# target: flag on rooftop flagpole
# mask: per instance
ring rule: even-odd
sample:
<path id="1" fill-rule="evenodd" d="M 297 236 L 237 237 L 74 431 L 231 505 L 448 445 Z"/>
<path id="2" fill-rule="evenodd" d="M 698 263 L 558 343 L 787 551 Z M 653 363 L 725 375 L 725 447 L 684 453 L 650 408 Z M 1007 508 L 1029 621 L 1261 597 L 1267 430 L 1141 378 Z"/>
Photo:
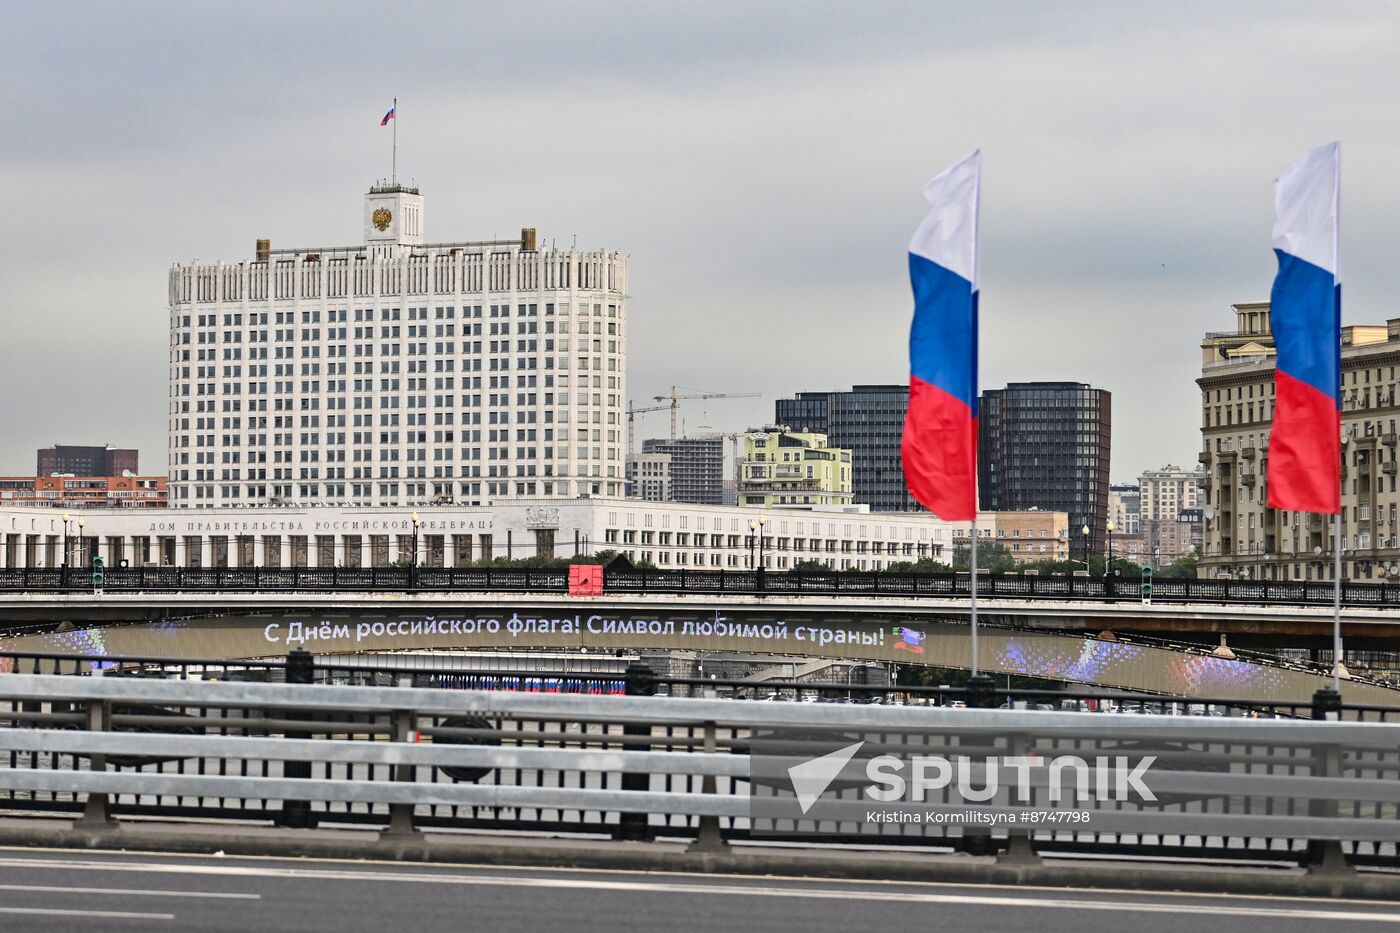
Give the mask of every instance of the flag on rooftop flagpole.
<path id="1" fill-rule="evenodd" d="M 936 176 L 923 190 L 930 209 L 911 240 L 909 251 L 910 275 L 915 307 L 910 336 L 910 392 L 902 439 L 902 456 L 906 483 L 915 500 L 948 522 L 976 519 L 978 415 L 978 335 L 977 242 L 980 189 L 980 149 Z"/>
<path id="2" fill-rule="evenodd" d="M 395 119 L 396 105 L 390 109 L 381 120 L 381 126 L 387 126 L 391 120 Z"/>
<path id="3" fill-rule="evenodd" d="M 1272 508 L 1335 514 L 1340 512 L 1340 316 L 1341 288 L 1339 256 L 1340 143 L 1332 143 L 1313 150 L 1285 170 L 1275 185 L 1276 220 L 1273 229 L 1273 244 L 1279 266 L 1271 294 L 1271 328 L 1277 352 L 1274 413 L 1268 453 L 1268 505 Z"/>

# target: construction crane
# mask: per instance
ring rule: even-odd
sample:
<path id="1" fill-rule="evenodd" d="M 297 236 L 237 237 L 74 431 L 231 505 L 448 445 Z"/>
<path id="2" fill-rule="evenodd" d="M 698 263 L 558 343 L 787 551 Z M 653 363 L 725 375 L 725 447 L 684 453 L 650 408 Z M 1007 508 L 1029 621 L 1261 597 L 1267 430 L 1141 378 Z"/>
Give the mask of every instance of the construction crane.
<path id="1" fill-rule="evenodd" d="M 683 399 L 751 398 L 760 397 L 759 393 L 716 393 L 694 392 L 683 394 L 678 394 L 678 387 L 673 385 L 669 396 L 663 395 L 654 396 L 654 400 L 658 402 L 665 402 L 669 400 L 670 416 L 670 439 L 674 441 L 677 437 L 677 422 L 678 400 Z"/>
<path id="2" fill-rule="evenodd" d="M 629 399 L 627 413 L 627 449 L 629 458 L 635 453 L 634 432 L 634 414 L 658 411 L 671 407 L 667 405 L 657 405 L 638 408 Z"/>

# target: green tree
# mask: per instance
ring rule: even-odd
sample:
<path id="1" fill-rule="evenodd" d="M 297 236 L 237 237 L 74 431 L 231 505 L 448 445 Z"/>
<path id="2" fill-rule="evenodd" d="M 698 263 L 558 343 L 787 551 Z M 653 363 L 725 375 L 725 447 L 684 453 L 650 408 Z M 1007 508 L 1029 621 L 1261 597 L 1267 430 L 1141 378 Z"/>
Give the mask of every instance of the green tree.
<path id="1" fill-rule="evenodd" d="M 1175 560 L 1169 567 L 1157 574 L 1159 577 L 1177 579 L 1195 579 L 1197 575 L 1197 565 L 1200 558 L 1200 549 L 1197 545 L 1191 552 Z"/>
<path id="2" fill-rule="evenodd" d="M 1010 550 L 1004 544 L 991 540 L 978 540 L 977 559 L 979 569 L 990 573 L 999 574 L 1016 571 L 1018 569 Z M 970 545 L 958 545 L 954 550 L 952 568 L 957 571 L 968 571 L 970 567 Z"/>
<path id="3" fill-rule="evenodd" d="M 467 566 L 480 569 L 526 569 L 565 570 L 570 564 L 605 564 L 615 557 L 617 552 L 613 550 L 604 550 L 591 554 L 581 554 L 569 558 L 534 556 L 521 558 L 495 557 L 489 560 L 483 559 L 474 562 Z"/>
<path id="4" fill-rule="evenodd" d="M 577 555 L 567 560 L 569 564 L 591 564 L 605 565 L 615 558 L 619 552 L 614 549 L 604 549 L 592 554 L 587 554 Z"/>
<path id="5" fill-rule="evenodd" d="M 791 570 L 795 572 L 828 572 L 830 568 L 820 561 L 812 559 L 802 559 L 793 564 Z"/>
<path id="6" fill-rule="evenodd" d="M 885 567 L 885 572 L 896 573 L 934 574 L 953 572 L 951 566 L 928 557 L 922 557 L 917 562 L 903 561 L 893 562 Z"/>

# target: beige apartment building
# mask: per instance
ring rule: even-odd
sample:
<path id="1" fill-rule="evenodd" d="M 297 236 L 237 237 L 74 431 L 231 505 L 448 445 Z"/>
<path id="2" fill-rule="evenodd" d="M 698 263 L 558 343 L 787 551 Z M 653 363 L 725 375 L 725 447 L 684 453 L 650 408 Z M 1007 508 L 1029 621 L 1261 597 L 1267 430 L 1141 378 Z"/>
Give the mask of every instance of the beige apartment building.
<path id="1" fill-rule="evenodd" d="M 747 507 L 810 509 L 814 507 L 846 506 L 852 503 L 852 455 L 849 449 L 831 447 L 825 433 L 792 431 L 785 428 L 775 427 L 760 431 L 745 434 L 738 491 L 738 504 Z"/>
<path id="2" fill-rule="evenodd" d="M 1044 560 L 1064 561 L 1070 559 L 1069 520 L 1066 511 L 1032 510 L 1016 511 L 978 512 L 979 542 L 993 541 L 1006 547 L 1017 564 L 1031 563 Z M 967 528 L 956 528 L 953 533 L 954 548 L 967 546 L 969 540 Z"/>
<path id="3" fill-rule="evenodd" d="M 1187 470 L 1175 465 L 1167 465 L 1157 470 L 1145 471 L 1139 478 L 1140 530 L 1144 537 L 1143 562 L 1149 562 L 1158 570 L 1191 553 L 1201 542 L 1200 512 L 1205 472 L 1200 470 Z"/>
<path id="4" fill-rule="evenodd" d="M 1163 520 L 1176 521 L 1182 509 L 1199 508 L 1201 503 L 1200 471 L 1185 470 L 1175 465 L 1168 465 L 1156 470 L 1147 471 L 1140 475 L 1138 482 L 1139 498 L 1139 517 L 1142 522 Z"/>
<path id="5" fill-rule="evenodd" d="M 1269 434 L 1273 412 L 1275 355 L 1267 302 L 1235 304 L 1236 330 L 1205 334 L 1200 379 L 1203 448 L 1199 457 L 1202 468 L 1203 556 L 1197 573 L 1202 577 L 1292 580 L 1327 580 L 1332 578 L 1335 517 L 1266 508 Z M 1344 579 L 1371 581 L 1400 579 L 1400 496 L 1397 492 L 1397 426 L 1400 416 L 1400 321 L 1397 317 L 1384 325 L 1346 326 L 1342 332 L 1343 513 L 1341 519 Z"/>

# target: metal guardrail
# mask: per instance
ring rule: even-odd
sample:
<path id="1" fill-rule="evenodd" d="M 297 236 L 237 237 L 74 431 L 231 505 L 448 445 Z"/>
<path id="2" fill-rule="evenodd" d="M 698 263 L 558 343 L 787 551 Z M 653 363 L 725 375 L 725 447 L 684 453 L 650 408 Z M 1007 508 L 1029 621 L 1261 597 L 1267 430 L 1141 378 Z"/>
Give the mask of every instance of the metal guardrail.
<path id="1" fill-rule="evenodd" d="M 647 690 L 667 696 L 721 695 L 738 699 L 935 705 L 958 705 L 1117 711 L 1171 715 L 1224 715 L 1260 718 L 1310 716 L 1311 702 L 1167 696 L 1142 692 L 1032 687 L 998 688 L 994 680 L 983 693 L 965 686 L 934 686 L 866 682 L 871 663 L 856 661 L 843 680 L 799 680 L 707 677 L 657 674 L 633 658 L 627 667 L 633 678 L 644 680 Z M 308 676 L 310 683 L 337 685 L 396 686 L 407 680 L 412 686 L 585 695 L 625 695 L 627 677 L 613 665 L 614 659 L 592 655 L 558 658 L 553 669 L 547 663 L 491 669 L 463 655 L 374 655 L 314 655 Z M 86 676 L 96 675 L 208 681 L 287 682 L 287 660 L 243 660 L 75 653 L 58 651 L 0 650 L 0 673 Z M 1400 721 L 1400 707 L 1343 703 L 1344 718 L 1356 721 Z"/>
<path id="2" fill-rule="evenodd" d="M 345 568 L 321 567 L 257 568 L 108 568 L 104 570 L 103 592 L 411 592 L 568 593 L 568 571 L 562 570 L 413 567 Z M 608 571 L 604 591 L 610 594 L 866 595 L 956 598 L 969 595 L 970 575 L 879 572 L 804 572 L 700 570 Z M 1153 602 L 1267 605 L 1332 605 L 1333 589 L 1330 582 L 1152 579 Z M 1138 577 L 1031 576 L 983 574 L 979 578 L 979 599 L 1134 601 L 1141 599 Z M 92 592 L 92 573 L 85 567 L 0 569 L 0 592 Z M 1400 608 L 1400 584 L 1343 582 L 1342 603 L 1350 607 Z"/>
<path id="3" fill-rule="evenodd" d="M 628 669 L 645 680 L 647 688 L 668 695 L 695 697 L 718 693 L 738 699 L 873 703 L 1076 710 L 1249 718 L 1304 717 L 1311 715 L 1312 702 L 1197 696 L 1179 696 L 1100 688 L 1083 689 L 1025 686 L 1000 688 L 993 679 L 981 691 L 968 687 L 866 682 L 865 672 L 877 664 L 855 660 L 844 680 L 785 680 L 781 678 L 720 678 L 656 673 L 632 659 Z M 621 659 L 590 654 L 553 658 L 554 667 L 543 661 L 492 669 L 460 654 L 315 655 L 308 677 L 312 684 L 394 686 L 408 679 L 412 686 L 585 695 L 624 695 L 627 689 Z M 255 682 L 286 682 L 287 661 L 73 653 L 60 651 L 0 650 L 0 673 L 124 676 L 167 679 Z M 1400 706 L 1342 702 L 1340 717 L 1351 721 L 1400 722 Z M 1209 653 L 1198 646 L 1189 646 L 1198 653 Z"/>
<path id="4" fill-rule="evenodd" d="M 1092 715 L 1068 712 L 780 703 L 645 696 L 656 680 L 635 669 L 628 676 L 628 697 L 602 697 L 523 692 L 195 681 L 105 675 L 86 677 L 15 674 L 0 676 L 0 740 L 0 813 L 78 812 L 87 826 L 133 816 L 250 820 L 287 825 L 378 825 L 398 834 L 428 828 L 513 830 L 642 838 L 707 836 L 712 844 L 753 838 L 749 795 L 753 741 L 764 730 L 921 734 L 934 746 L 964 753 L 1089 754 L 1144 739 L 1172 743 L 1211 765 L 1170 768 L 1159 785 L 1177 799 L 1166 812 L 1128 815 L 1117 802 L 1094 803 L 1096 831 L 1034 830 L 1034 845 L 1049 850 L 1307 861 L 1322 842 L 1345 840 L 1355 862 L 1399 865 L 1400 723 Z M 798 843 L 929 844 L 927 837 L 856 834 L 842 821 L 799 827 Z M 934 843 L 973 851 L 1004 843 L 951 824 Z M 855 820 L 856 802 L 840 803 Z"/>

